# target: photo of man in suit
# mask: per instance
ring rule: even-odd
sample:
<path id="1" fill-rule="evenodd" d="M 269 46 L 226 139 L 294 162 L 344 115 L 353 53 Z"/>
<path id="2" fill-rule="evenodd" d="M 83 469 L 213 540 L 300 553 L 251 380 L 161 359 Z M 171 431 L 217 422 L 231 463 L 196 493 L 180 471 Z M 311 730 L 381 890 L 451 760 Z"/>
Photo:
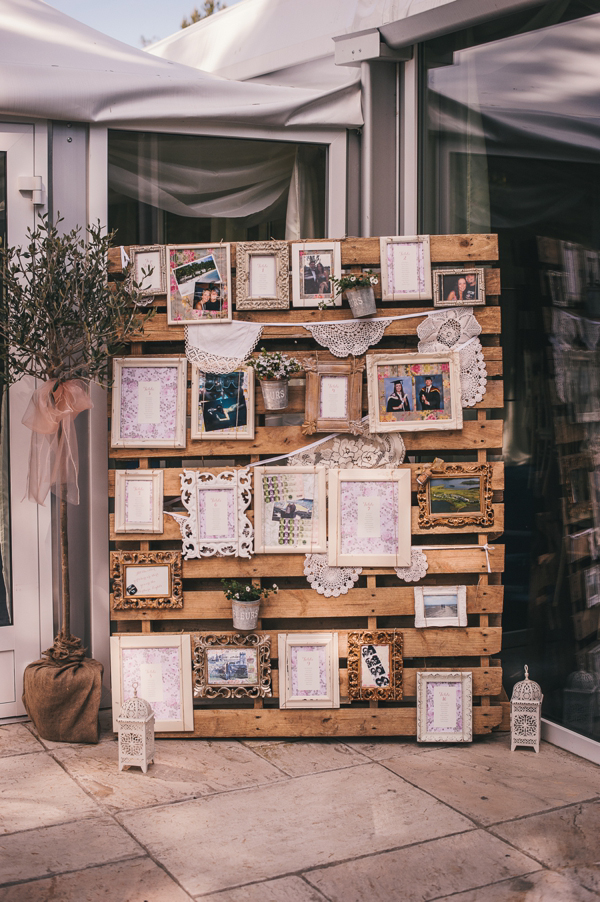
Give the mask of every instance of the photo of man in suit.
<path id="1" fill-rule="evenodd" d="M 419 393 L 419 401 L 422 410 L 439 410 L 441 407 L 441 391 L 433 384 L 433 380 L 431 376 L 425 376 L 425 384 L 421 389 Z"/>

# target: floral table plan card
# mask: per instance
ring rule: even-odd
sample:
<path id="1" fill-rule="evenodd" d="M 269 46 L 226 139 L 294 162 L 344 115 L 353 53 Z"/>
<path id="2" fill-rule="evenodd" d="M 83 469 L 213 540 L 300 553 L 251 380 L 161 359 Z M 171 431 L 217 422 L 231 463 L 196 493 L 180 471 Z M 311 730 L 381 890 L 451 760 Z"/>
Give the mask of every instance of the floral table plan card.
<path id="1" fill-rule="evenodd" d="M 131 274 L 135 282 L 141 285 L 141 292 L 143 297 L 152 297 L 156 295 L 167 295 L 166 248 L 160 245 L 152 245 L 150 246 L 137 246 L 130 249 L 132 268 Z M 144 271 L 151 273 L 145 276 Z"/>
<path id="2" fill-rule="evenodd" d="M 271 640 L 269 635 L 253 634 L 248 635 L 236 634 L 197 634 L 193 636 L 194 649 L 193 670 L 194 696 L 200 698 L 251 698 L 268 697 L 272 696 L 270 651 Z"/>
<path id="3" fill-rule="evenodd" d="M 113 359 L 112 417 L 111 442 L 113 447 L 125 447 L 186 448 L 186 395 L 187 361 L 185 357 L 124 357 Z"/>
<path id="4" fill-rule="evenodd" d="M 316 432 L 349 432 L 355 435 L 362 433 L 362 376 L 364 369 L 364 360 L 353 357 L 344 361 L 323 361 L 317 353 L 317 357 L 310 357 L 303 363 L 306 374 L 306 388 L 305 421 L 302 427 L 303 434 L 312 434 Z"/>
<path id="5" fill-rule="evenodd" d="M 163 469 L 151 470 L 115 470 L 115 533 L 163 533 Z"/>
<path id="6" fill-rule="evenodd" d="M 432 288 L 430 254 L 430 240 L 428 234 L 418 236 L 380 237 L 380 251 L 382 282 L 382 300 L 423 300 L 432 298 Z"/>
<path id="7" fill-rule="evenodd" d="M 111 551 L 111 575 L 113 587 L 113 610 L 181 609 L 183 605 L 182 572 L 182 554 L 177 551 Z"/>
<path id="8" fill-rule="evenodd" d="M 168 324 L 228 322 L 232 320 L 230 244 L 197 244 L 172 246 L 167 247 L 169 265 L 167 307 Z"/>
<path id="9" fill-rule="evenodd" d="M 409 567 L 411 560 L 411 471 L 407 468 L 386 470 L 356 469 L 329 470 L 329 537 L 328 552 L 330 566 L 380 566 Z"/>
<path id="10" fill-rule="evenodd" d="M 278 634 L 279 685 L 279 700 L 280 708 L 340 708 L 339 679 L 338 634 L 330 633 Z"/>
<path id="11" fill-rule="evenodd" d="M 439 527 L 460 528 L 469 526 L 490 527 L 494 525 L 494 510 L 492 502 L 491 468 L 490 464 L 449 464 L 435 461 L 417 477 L 418 527 L 424 529 Z"/>
<path id="12" fill-rule="evenodd" d="M 461 429 L 463 424 L 460 376 L 460 358 L 457 350 L 445 353 L 435 352 L 423 354 L 384 354 L 372 353 L 367 355 L 367 378 L 370 431 L 375 433 L 400 431 L 451 430 Z"/>
<path id="13" fill-rule="evenodd" d="M 192 364 L 191 425 L 191 439 L 196 440 L 253 440 L 255 433 L 254 410 L 254 374 L 252 367 L 246 366 L 233 372 L 224 374 L 204 373 L 196 366 Z"/>
<path id="14" fill-rule="evenodd" d="M 415 619 L 415 628 L 440 627 L 467 627 L 466 592 L 466 586 L 427 586 L 427 587 L 414 587 Z"/>
<path id="15" fill-rule="evenodd" d="M 417 742 L 472 742 L 472 672 L 417 672 Z"/>
<path id="16" fill-rule="evenodd" d="M 256 553 L 317 553 L 326 551 L 326 469 L 322 467 L 256 467 L 254 503 L 255 513 Z"/>
<path id="17" fill-rule="evenodd" d="M 337 293 L 332 280 L 341 278 L 341 257 L 340 242 L 297 242 L 291 245 L 293 300 L 294 307 L 317 307 L 322 301 L 334 306 L 341 306 L 342 302 L 341 293 Z"/>
<path id="18" fill-rule="evenodd" d="M 485 269 L 481 267 L 467 269 L 434 269 L 432 274 L 433 280 L 433 293 L 434 307 L 451 307 L 485 305 Z"/>
<path id="19" fill-rule="evenodd" d="M 289 250 L 287 242 L 268 241 L 264 242 L 236 243 L 236 308 L 240 310 L 289 309 Z"/>
<path id="20" fill-rule="evenodd" d="M 348 637 L 348 696 L 350 700 L 401 700 L 403 696 L 403 645 L 402 634 L 394 630 L 378 630 L 374 631 L 349 632 Z"/>
<path id="21" fill-rule="evenodd" d="M 253 527 L 245 512 L 251 502 L 251 472 L 247 469 L 239 469 L 216 474 L 203 470 L 185 470 L 181 474 L 182 503 L 189 513 L 188 517 L 175 516 L 180 524 L 183 541 L 181 549 L 185 560 L 217 555 L 222 556 L 233 555 L 250 559 L 253 552 Z"/>
<path id="22" fill-rule="evenodd" d="M 171 635 L 167 634 L 155 635 L 132 634 L 112 636 L 110 640 L 113 712 L 113 730 L 117 731 L 117 721 L 123 702 L 134 697 L 136 685 L 138 696 L 150 703 L 155 715 L 155 731 L 160 732 L 192 731 L 194 727 L 193 718 L 191 642 L 189 634 Z"/>

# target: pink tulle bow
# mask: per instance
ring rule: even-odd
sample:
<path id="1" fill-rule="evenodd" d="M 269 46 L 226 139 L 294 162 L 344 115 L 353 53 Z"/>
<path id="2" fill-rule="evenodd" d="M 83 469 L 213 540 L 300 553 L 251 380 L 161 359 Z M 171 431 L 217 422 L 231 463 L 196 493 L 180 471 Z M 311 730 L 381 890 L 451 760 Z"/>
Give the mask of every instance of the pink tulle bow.
<path id="1" fill-rule="evenodd" d="M 55 380 L 49 380 L 34 392 L 22 420 L 23 424 L 32 430 L 27 490 L 27 498 L 43 505 L 50 489 L 58 496 L 62 490 L 67 501 L 74 504 L 79 504 L 77 436 L 74 427 L 74 419 L 82 411 L 94 407 L 84 382 L 74 379 L 56 385 Z"/>

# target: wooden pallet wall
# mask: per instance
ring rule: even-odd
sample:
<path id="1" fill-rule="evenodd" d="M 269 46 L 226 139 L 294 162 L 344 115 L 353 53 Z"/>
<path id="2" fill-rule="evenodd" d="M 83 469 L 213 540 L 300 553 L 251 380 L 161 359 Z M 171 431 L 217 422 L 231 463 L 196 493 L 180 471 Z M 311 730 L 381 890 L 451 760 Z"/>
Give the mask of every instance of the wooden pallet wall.
<path id="1" fill-rule="evenodd" d="M 273 698 L 255 700 L 195 700 L 194 732 L 173 736 L 230 737 L 377 736 L 416 734 L 416 671 L 465 669 L 473 672 L 474 733 L 487 733 L 503 724 L 502 671 L 496 656 L 500 652 L 503 593 L 504 546 L 497 544 L 504 523 L 501 407 L 503 403 L 499 270 L 492 265 L 499 258 L 496 235 L 431 236 L 431 265 L 491 264 L 486 270 L 486 306 L 473 308 L 482 329 L 481 339 L 488 372 L 488 386 L 483 400 L 465 413 L 464 429 L 455 432 L 405 433 L 406 465 L 412 470 L 412 508 L 413 544 L 449 546 L 428 553 L 429 571 L 419 585 L 467 584 L 467 628 L 414 629 L 413 585 L 401 582 L 391 568 L 364 568 L 360 579 L 346 595 L 328 600 L 309 587 L 303 572 L 304 554 L 255 555 L 250 561 L 231 557 L 183 561 L 184 607 L 176 611 L 116 611 L 111 607 L 112 632 L 232 632 L 231 608 L 221 590 L 220 578 L 244 577 L 269 586 L 275 580 L 281 590 L 262 604 L 258 632 L 272 635 Z M 111 469 L 164 467 L 165 503 L 179 497 L 181 466 L 198 466 L 217 471 L 254 462 L 305 446 L 321 436 L 302 436 L 300 426 L 265 428 L 262 395 L 256 384 L 256 433 L 254 441 L 191 441 L 188 428 L 186 449 L 109 449 Z M 493 462 L 494 525 L 491 530 L 418 529 L 415 476 L 435 455 L 446 460 Z M 277 633 L 334 629 L 339 635 L 341 707 L 337 709 L 280 710 L 278 704 Z M 404 700 L 400 702 L 347 702 L 347 635 L 350 630 L 400 628 L 404 638 Z M 301 360 L 319 349 L 319 356 L 330 357 L 301 326 L 289 327 L 298 322 L 352 318 L 346 302 L 336 310 L 294 309 L 288 311 L 234 312 L 234 319 L 267 322 L 259 346 L 288 351 Z M 166 324 L 166 298 L 155 300 L 157 314 L 146 327 L 141 341 L 131 345 L 131 355 L 184 355 L 184 328 Z M 175 549 L 181 546 L 178 525 L 166 516 L 163 535 L 115 534 L 113 513 L 110 520 L 111 549 Z M 352 271 L 379 267 L 379 238 L 348 238 L 342 241 L 342 267 Z M 416 349 L 418 319 L 398 320 L 389 325 L 377 349 L 404 351 Z M 432 308 L 432 301 L 418 307 L 413 303 L 379 302 L 377 309 L 391 315 Z M 287 414 L 304 411 L 304 379 L 297 379 L 291 390 Z M 120 252 L 111 252 L 109 269 L 115 279 L 121 276 Z M 490 574 L 483 550 L 451 546 L 489 543 Z M 114 499 L 114 472 L 110 472 L 109 493 Z M 368 411 L 365 385 L 362 409 Z M 235 248 L 232 244 L 232 265 L 235 269 Z"/>

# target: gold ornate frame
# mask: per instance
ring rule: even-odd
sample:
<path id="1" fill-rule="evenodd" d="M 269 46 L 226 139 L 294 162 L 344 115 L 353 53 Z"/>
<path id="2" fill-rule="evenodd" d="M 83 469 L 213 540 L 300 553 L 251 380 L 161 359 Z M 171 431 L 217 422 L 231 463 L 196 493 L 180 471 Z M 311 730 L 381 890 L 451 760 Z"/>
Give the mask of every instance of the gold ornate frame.
<path id="1" fill-rule="evenodd" d="M 306 372 L 306 388 L 305 421 L 302 426 L 302 434 L 309 435 L 318 432 L 349 432 L 354 435 L 361 434 L 362 404 L 362 375 L 365 368 L 365 359 L 353 357 L 343 361 L 323 361 L 316 351 L 316 356 L 308 358 L 303 364 Z M 345 418 L 325 418 L 320 416 L 321 386 L 323 376 L 345 376 L 347 380 L 347 393 L 346 414 Z"/>
<path id="2" fill-rule="evenodd" d="M 236 247 L 236 310 L 289 309 L 290 304 L 289 289 L 289 248 L 286 241 L 258 241 L 256 242 L 237 242 Z M 264 297 L 250 294 L 251 286 L 251 256 L 274 256 L 276 263 L 276 297 Z"/>
<path id="3" fill-rule="evenodd" d="M 348 696 L 350 700 L 401 700 L 403 696 L 403 634 L 395 630 L 377 630 L 371 631 L 349 632 L 348 637 L 348 655 L 347 659 L 348 679 Z M 388 645 L 390 650 L 390 670 L 388 678 L 390 684 L 374 687 L 366 687 L 362 685 L 361 674 L 361 649 L 369 645 Z"/>
<path id="4" fill-rule="evenodd" d="M 193 648 L 193 695 L 197 698 L 251 698 L 268 697 L 272 696 L 271 661 L 270 654 L 271 644 L 270 635 L 248 634 L 192 634 Z M 207 650 L 220 648 L 227 649 L 255 649 L 257 656 L 257 681 L 243 685 L 209 684 L 207 668 Z"/>
<path id="5" fill-rule="evenodd" d="M 417 477 L 417 499 L 419 508 L 418 519 L 418 527 L 424 529 L 434 528 L 439 526 L 453 528 L 461 528 L 469 526 L 492 527 L 494 523 L 494 511 L 492 501 L 491 464 L 448 464 L 435 461 Z M 439 514 L 431 512 L 431 479 L 445 477 L 470 477 L 477 478 L 480 483 L 479 495 L 480 501 L 480 512 L 470 512 L 464 515 L 447 513 Z"/>
<path id="6" fill-rule="evenodd" d="M 182 556 L 180 551 L 110 551 L 110 571 L 113 587 L 113 610 L 172 609 L 183 609 L 182 566 Z M 126 566 L 146 567 L 165 566 L 169 566 L 169 594 L 164 596 L 131 596 L 127 594 L 125 582 Z"/>

